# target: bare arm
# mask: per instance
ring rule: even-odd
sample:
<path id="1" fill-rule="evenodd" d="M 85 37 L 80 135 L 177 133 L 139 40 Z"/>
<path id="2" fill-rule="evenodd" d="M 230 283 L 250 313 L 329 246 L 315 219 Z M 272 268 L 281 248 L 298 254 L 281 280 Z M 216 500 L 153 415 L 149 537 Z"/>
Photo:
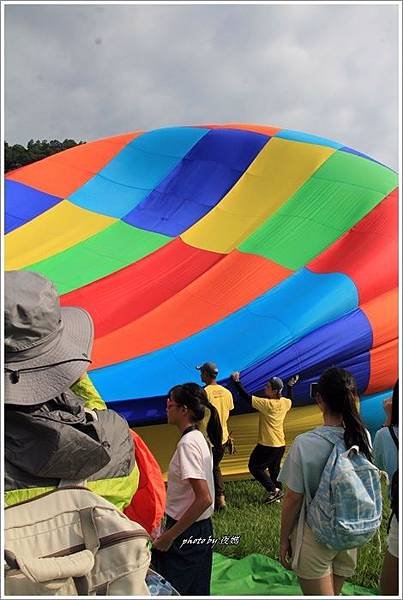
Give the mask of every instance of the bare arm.
<path id="1" fill-rule="evenodd" d="M 291 555 L 290 540 L 290 536 L 296 522 L 303 503 L 304 495 L 293 491 L 288 488 L 286 494 L 283 500 L 281 519 L 280 544 L 280 562 L 285 568 L 290 569 L 291 567 L 290 561 Z"/>
<path id="2" fill-rule="evenodd" d="M 212 500 L 206 480 L 200 479 L 187 479 L 194 490 L 195 498 L 193 502 L 182 516 L 171 528 L 167 530 L 157 539 L 153 542 L 153 548 L 162 551 L 168 551 L 175 539 L 196 521 L 200 516 L 211 504 Z"/>

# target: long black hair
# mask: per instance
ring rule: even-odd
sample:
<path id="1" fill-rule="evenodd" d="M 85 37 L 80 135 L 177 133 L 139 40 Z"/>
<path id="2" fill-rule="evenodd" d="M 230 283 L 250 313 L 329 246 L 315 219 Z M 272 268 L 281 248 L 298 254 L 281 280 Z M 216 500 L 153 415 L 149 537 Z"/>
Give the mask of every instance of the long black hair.
<path id="1" fill-rule="evenodd" d="M 352 374 L 348 371 L 344 369 L 335 367 L 326 370 L 319 379 L 318 390 L 324 402 L 332 414 L 341 415 L 343 419 L 344 429 L 344 439 L 347 449 L 356 444 L 362 453 L 372 462 L 372 454 L 368 435 L 360 416 L 358 410 L 359 397 L 356 383 Z"/>
<path id="2" fill-rule="evenodd" d="M 391 421 L 391 425 L 398 425 L 399 423 L 399 379 L 398 379 L 395 384 L 393 391 L 392 400 Z"/>

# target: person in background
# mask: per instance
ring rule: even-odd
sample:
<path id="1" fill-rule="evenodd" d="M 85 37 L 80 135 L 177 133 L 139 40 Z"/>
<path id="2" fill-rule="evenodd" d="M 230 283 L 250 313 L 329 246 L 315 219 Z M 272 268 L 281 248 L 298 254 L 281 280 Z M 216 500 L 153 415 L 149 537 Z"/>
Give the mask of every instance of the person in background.
<path id="1" fill-rule="evenodd" d="M 168 423 L 176 426 L 181 435 L 168 469 L 168 479 L 166 509 L 166 529 L 154 542 L 152 564 L 156 571 L 166 578 L 181 595 L 198 596 L 208 596 L 210 592 L 210 585 L 212 566 L 212 543 L 213 533 L 211 517 L 214 511 L 213 459 L 210 448 L 205 438 L 198 428 L 198 424 L 203 419 L 206 396 L 204 389 L 193 383 L 174 386 L 168 393 L 167 412 Z M 199 543 L 192 543 L 193 540 L 203 540 Z"/>
<path id="2" fill-rule="evenodd" d="M 259 412 L 259 433 L 258 442 L 251 454 L 248 466 L 250 472 L 257 481 L 265 488 L 268 493 L 265 503 L 269 504 L 279 500 L 283 497 L 282 484 L 278 480 L 281 461 L 285 451 L 284 420 L 292 405 L 292 388 L 299 378 L 297 374 L 287 381 L 289 398 L 282 397 L 283 383 L 279 377 L 271 377 L 265 388 L 265 397 L 259 397 L 248 394 L 241 384 L 239 372 L 234 372 L 231 376 L 239 392 L 240 396 Z"/>
<path id="3" fill-rule="evenodd" d="M 378 468 L 384 471 L 388 474 L 389 484 L 389 493 L 392 503 L 392 512 L 388 528 L 388 536 L 387 547 L 380 579 L 380 590 L 381 594 L 386 596 L 398 594 L 398 583 L 399 563 L 398 540 L 399 536 L 397 511 L 393 510 L 394 505 L 398 506 L 398 498 L 394 498 L 398 489 L 397 473 L 399 453 L 398 449 L 399 429 L 399 380 L 397 380 L 394 387 L 393 392 L 392 399 L 385 400 L 384 405 L 387 418 L 386 419 L 385 426 L 376 432 L 373 445 L 373 450 L 374 462 Z"/>
<path id="4" fill-rule="evenodd" d="M 314 595 L 335 596 L 340 594 L 344 580 L 354 574 L 357 558 L 357 548 L 342 551 L 332 550 L 317 541 L 305 520 L 304 499 L 314 498 L 319 486 L 323 471 L 334 446 L 325 436 L 336 434 L 344 443 L 346 448 L 357 445 L 366 458 L 371 461 L 370 437 L 362 422 L 357 408 L 359 396 L 354 378 L 348 371 L 338 368 L 330 368 L 320 377 L 315 398 L 323 416 L 324 425 L 296 437 L 287 455 L 278 478 L 288 487 L 282 506 L 280 544 L 280 561 L 284 567 L 293 569 L 297 576 L 304 595 Z"/>
<path id="5" fill-rule="evenodd" d="M 215 496 L 215 510 L 218 511 L 226 508 L 224 484 L 220 466 L 222 460 L 229 440 L 228 421 L 230 411 L 234 409 L 233 397 L 230 391 L 217 383 L 218 369 L 215 363 L 211 362 L 207 362 L 196 368 L 200 371 L 201 379 L 205 385 L 205 391 L 209 401 L 215 408 L 218 414 L 222 430 L 222 440 L 221 444 L 217 443 L 214 444 L 213 440 L 209 440 L 213 443 L 214 474 Z M 203 427 L 206 427 L 205 422 Z"/>
<path id="6" fill-rule="evenodd" d="M 4 439 L 5 457 L 4 476 L 5 504 L 11 505 L 27 500 L 62 485 L 77 485 L 85 481 L 85 485 L 123 510 L 129 504 L 138 487 L 139 471 L 135 461 L 133 443 L 127 422 L 115 412 L 106 408 L 86 374 L 93 344 L 93 321 L 86 311 L 77 307 L 60 307 L 59 297 L 53 284 L 40 274 L 27 271 L 10 271 L 5 273 L 4 321 L 5 325 L 4 348 L 5 352 L 4 371 L 5 434 Z"/>

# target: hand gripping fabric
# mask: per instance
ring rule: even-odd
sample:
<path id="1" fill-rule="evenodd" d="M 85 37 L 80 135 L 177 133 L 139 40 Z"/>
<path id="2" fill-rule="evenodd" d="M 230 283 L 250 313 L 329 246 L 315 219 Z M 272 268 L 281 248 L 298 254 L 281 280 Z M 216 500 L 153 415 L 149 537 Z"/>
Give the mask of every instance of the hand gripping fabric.
<path id="1" fill-rule="evenodd" d="M 334 446 L 323 471 L 317 492 L 307 508 L 306 522 L 319 542 L 334 550 L 342 550 L 356 548 L 368 542 L 379 528 L 382 518 L 382 497 L 379 471 L 359 450 L 358 446 L 353 446 L 346 450 L 344 443 L 336 434 L 318 432 L 313 432 L 327 440 Z"/>
<path id="2" fill-rule="evenodd" d="M 7 564 L 5 572 L 5 595 L 25 596 L 82 595 L 148 596 L 149 592 L 145 579 L 150 562 L 149 537 L 146 531 L 138 524 L 129 519 L 113 505 L 84 487 L 61 487 L 31 500 L 5 508 L 5 559 Z"/>

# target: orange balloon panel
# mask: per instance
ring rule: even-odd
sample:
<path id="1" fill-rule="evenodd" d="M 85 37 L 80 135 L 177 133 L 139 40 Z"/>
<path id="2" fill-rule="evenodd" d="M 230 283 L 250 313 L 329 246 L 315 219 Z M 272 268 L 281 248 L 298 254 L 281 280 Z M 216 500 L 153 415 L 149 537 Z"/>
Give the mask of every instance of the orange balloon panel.
<path id="1" fill-rule="evenodd" d="M 66 198 L 85 183 L 114 158 L 116 154 L 130 142 L 143 133 L 139 131 L 125 134 L 103 140 L 86 143 L 48 157 L 45 161 L 40 161 L 16 170 L 7 174 L 7 178 L 61 198 Z"/>
<path id="2" fill-rule="evenodd" d="M 366 393 L 367 394 L 371 394 L 385 390 L 393 387 L 398 377 L 398 355 L 399 351 L 398 342 L 396 338 L 395 340 L 371 350 L 370 353 L 370 378 Z"/>
<path id="3" fill-rule="evenodd" d="M 398 306 L 399 301 L 398 294 L 398 288 L 394 288 L 369 302 L 365 304 L 361 307 L 371 323 L 373 336 L 373 349 L 396 339 L 398 328 Z"/>
<path id="4" fill-rule="evenodd" d="M 147 314 L 123 327 L 95 340 L 92 367 L 96 368 L 116 362 L 143 355 L 187 337 L 220 320 L 273 287 L 288 277 L 292 271 L 260 256 L 250 255 L 235 250 L 218 262 L 192 283 Z"/>

